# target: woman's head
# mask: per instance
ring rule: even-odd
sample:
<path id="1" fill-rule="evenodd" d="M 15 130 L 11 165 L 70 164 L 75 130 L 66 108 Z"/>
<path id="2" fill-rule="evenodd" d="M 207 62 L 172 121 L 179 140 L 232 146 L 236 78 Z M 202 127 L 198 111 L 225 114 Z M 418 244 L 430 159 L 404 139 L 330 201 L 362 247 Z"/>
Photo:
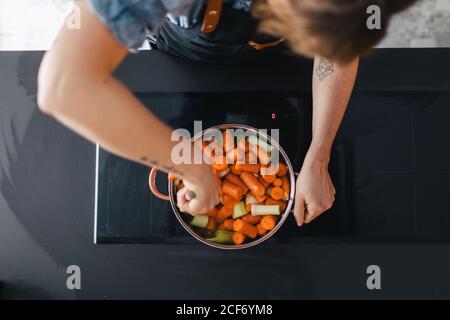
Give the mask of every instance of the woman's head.
<path id="1" fill-rule="evenodd" d="M 294 52 L 311 57 L 318 55 L 341 62 L 346 62 L 355 57 L 366 53 L 384 37 L 389 21 L 393 14 L 400 11 L 412 4 L 417 0 L 254 0 L 253 12 L 256 17 L 260 19 L 260 27 L 261 31 L 277 36 L 284 37 Z M 370 16 L 367 12 L 367 8 L 373 4 L 380 8 L 381 29 L 371 29 L 367 28 L 367 21 Z"/>

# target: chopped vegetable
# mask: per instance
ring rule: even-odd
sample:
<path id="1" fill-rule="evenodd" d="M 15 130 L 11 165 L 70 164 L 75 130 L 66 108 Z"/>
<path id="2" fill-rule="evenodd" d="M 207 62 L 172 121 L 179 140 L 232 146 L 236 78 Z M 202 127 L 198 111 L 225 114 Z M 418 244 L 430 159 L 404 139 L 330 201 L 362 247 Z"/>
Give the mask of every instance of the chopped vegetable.
<path id="1" fill-rule="evenodd" d="M 257 235 L 257 231 L 256 227 L 246 222 L 245 223 L 242 219 L 238 219 L 234 221 L 233 229 L 234 231 L 239 232 L 251 238 L 255 238 Z"/>
<path id="2" fill-rule="evenodd" d="M 274 182 L 276 179 L 276 175 L 274 174 L 272 175 L 262 175 L 262 179 L 267 182 L 270 183 L 274 183 Z"/>
<path id="3" fill-rule="evenodd" d="M 223 223 L 224 229 L 229 230 L 231 230 L 232 232 L 233 228 L 234 220 L 232 219 L 226 219 Z"/>
<path id="4" fill-rule="evenodd" d="M 232 235 L 232 241 L 235 245 L 239 245 L 243 244 L 246 238 L 245 235 L 239 232 L 234 232 Z"/>
<path id="5" fill-rule="evenodd" d="M 260 196 L 264 195 L 265 189 L 263 185 L 254 175 L 248 172 L 241 172 L 243 173 L 239 176 L 242 180 L 256 196 Z"/>
<path id="6" fill-rule="evenodd" d="M 239 176 L 242 172 L 241 170 L 237 170 L 235 166 L 237 165 L 234 164 L 232 165 L 231 166 L 231 172 L 234 174 Z"/>
<path id="7" fill-rule="evenodd" d="M 194 216 L 190 223 L 192 225 L 201 228 L 206 228 L 206 227 L 208 224 L 209 217 L 205 215 L 196 215 L 198 216 Z"/>
<path id="8" fill-rule="evenodd" d="M 227 181 L 225 181 L 222 186 L 222 189 L 223 193 L 228 195 L 239 201 L 243 196 L 243 190 L 238 186 L 234 184 Z"/>
<path id="9" fill-rule="evenodd" d="M 211 231 L 215 231 L 217 227 L 217 219 L 216 221 L 215 217 L 209 217 L 208 222 L 206 228 L 206 229 Z"/>
<path id="10" fill-rule="evenodd" d="M 270 194 L 272 198 L 276 199 L 274 200 L 279 200 L 283 198 L 284 196 L 284 190 L 282 188 L 278 187 L 273 187 L 271 190 Z"/>
<path id="11" fill-rule="evenodd" d="M 282 163 L 279 163 L 278 165 L 278 169 L 277 176 L 280 177 L 286 176 L 286 175 L 288 171 L 287 166 Z"/>
<path id="12" fill-rule="evenodd" d="M 237 163 L 235 166 L 236 169 L 242 171 L 254 173 L 259 173 L 260 169 L 260 164 L 242 163 Z"/>
<path id="13" fill-rule="evenodd" d="M 202 141 L 196 142 L 198 147 L 202 149 L 204 154 L 204 159 L 209 161 L 212 166 L 213 173 L 219 187 L 220 204 L 206 213 L 189 218 L 190 224 L 195 227 L 194 231 L 211 242 L 238 246 L 264 236 L 268 231 L 273 230 L 278 222 L 277 216 L 285 214 L 290 194 L 290 181 L 288 175 L 288 167 L 285 163 L 271 164 L 271 157 L 272 147 L 265 137 L 255 135 L 242 139 L 237 139 L 237 146 L 233 145 L 236 140 L 231 131 L 222 130 L 222 138 L 210 142 Z M 184 188 L 183 180 L 170 173 L 169 179 L 173 181 L 173 186 L 177 191 Z"/>
<path id="14" fill-rule="evenodd" d="M 265 200 L 264 204 L 267 205 L 279 205 L 280 207 L 280 211 L 283 212 L 285 211 L 287 204 L 285 201 L 280 200 L 276 200 L 270 197 L 269 197 Z"/>
<path id="15" fill-rule="evenodd" d="M 256 226 L 258 233 L 260 236 L 265 235 L 263 234 L 267 233 L 268 230 L 267 230 L 263 227 L 262 226 L 259 222 Z"/>
<path id="16" fill-rule="evenodd" d="M 246 205 L 251 204 L 249 205 L 254 204 L 258 203 L 258 202 L 254 196 L 250 193 L 247 193 L 245 199 L 245 201 Z"/>
<path id="17" fill-rule="evenodd" d="M 234 233 L 234 232 L 226 230 L 217 230 L 215 233 L 215 234 L 214 238 L 207 238 L 207 240 L 212 242 L 224 244 L 230 244 L 233 242 L 232 237 Z"/>
<path id="18" fill-rule="evenodd" d="M 239 176 L 232 173 L 230 173 L 225 176 L 225 180 L 230 182 L 238 186 L 242 189 L 244 194 L 246 194 L 247 193 L 249 189 L 247 185 L 243 182 Z"/>
<path id="19" fill-rule="evenodd" d="M 214 208 L 204 214 L 205 215 L 211 217 L 215 217 L 213 218 L 217 217 L 218 213 L 218 209 L 216 208 Z"/>
<path id="20" fill-rule="evenodd" d="M 273 182 L 273 185 L 277 187 L 281 187 L 282 185 L 282 180 L 280 178 L 276 178 Z"/>
<path id="21" fill-rule="evenodd" d="M 234 205 L 233 216 L 232 214 L 233 219 L 236 219 L 248 214 L 246 207 L 243 201 L 240 202 Z"/>
<path id="22" fill-rule="evenodd" d="M 277 220 L 275 216 L 271 215 L 267 215 L 269 216 L 264 216 L 261 221 L 261 223 L 260 223 L 263 228 L 269 231 L 270 230 L 274 229 Z"/>
<path id="23" fill-rule="evenodd" d="M 248 214 L 244 216 L 243 215 L 242 220 L 246 222 L 254 225 L 259 223 L 261 221 L 262 217 L 261 215 L 257 216 L 254 216 L 250 214 Z"/>
<path id="24" fill-rule="evenodd" d="M 264 205 L 252 204 L 251 210 L 251 214 L 255 216 L 256 215 L 280 215 L 280 206 L 278 205 Z"/>
<path id="25" fill-rule="evenodd" d="M 231 216 L 233 212 L 233 208 L 228 206 L 224 206 L 219 209 L 217 217 L 216 216 L 217 222 L 221 223 L 226 219 Z"/>
<path id="26" fill-rule="evenodd" d="M 228 166 L 227 169 L 223 170 L 219 172 L 218 171 L 220 178 L 222 178 L 227 175 L 230 171 L 230 169 Z"/>

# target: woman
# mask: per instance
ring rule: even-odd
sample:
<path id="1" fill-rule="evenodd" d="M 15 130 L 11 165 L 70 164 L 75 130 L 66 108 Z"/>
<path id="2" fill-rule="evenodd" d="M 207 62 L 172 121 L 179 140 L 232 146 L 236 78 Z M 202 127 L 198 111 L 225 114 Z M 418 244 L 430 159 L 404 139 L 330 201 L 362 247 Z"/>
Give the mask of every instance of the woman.
<path id="1" fill-rule="evenodd" d="M 310 222 L 333 205 L 335 189 L 328 173 L 328 165 L 332 144 L 348 103 L 354 84 L 360 56 L 383 38 L 390 16 L 408 6 L 415 0 L 226 0 L 83 0 L 78 3 L 82 18 L 80 30 L 71 30 L 63 27 L 52 48 L 45 55 L 39 73 L 38 103 L 41 109 L 91 141 L 100 143 L 103 148 L 126 158 L 151 166 L 157 166 L 166 171 L 170 171 L 182 177 L 187 188 L 195 192 L 196 197 L 188 201 L 182 195 L 177 198 L 181 210 L 194 214 L 205 212 L 218 203 L 218 190 L 209 165 L 174 165 L 170 158 L 173 144 L 170 140 L 171 130 L 145 108 L 128 89 L 113 76 L 113 72 L 131 49 L 136 49 L 149 37 L 153 47 L 171 54 L 201 61 L 216 63 L 241 62 L 284 42 L 295 53 L 314 58 L 313 81 L 313 139 L 298 177 L 294 213 L 298 226 Z M 377 5 L 381 10 L 381 29 L 369 30 L 366 25 L 367 9 L 371 5 Z M 152 141 L 158 141 L 158 148 L 153 147 Z"/>

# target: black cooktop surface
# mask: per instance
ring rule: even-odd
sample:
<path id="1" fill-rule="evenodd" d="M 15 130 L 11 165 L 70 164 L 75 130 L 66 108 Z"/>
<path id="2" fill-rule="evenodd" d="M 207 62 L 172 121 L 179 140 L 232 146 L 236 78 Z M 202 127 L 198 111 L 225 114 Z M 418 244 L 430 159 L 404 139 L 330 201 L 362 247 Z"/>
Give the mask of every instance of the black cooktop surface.
<path id="1" fill-rule="evenodd" d="M 450 188 L 450 157 L 448 145 L 450 111 L 447 105 L 449 99 L 448 92 L 358 92 L 353 95 L 346 116 L 336 140 L 330 165 L 330 172 L 337 190 L 336 202 L 331 210 L 323 215 L 313 223 L 300 229 L 296 227 L 293 217 L 289 217 L 275 236 L 268 240 L 274 242 L 297 241 L 322 241 L 367 243 L 450 243 L 450 207 L 441 198 Z M 202 120 L 204 129 L 215 125 L 227 123 L 239 123 L 266 129 L 276 128 L 280 130 L 280 144 L 288 155 L 295 170 L 299 170 L 311 139 L 311 109 L 310 93 L 263 93 L 209 93 L 175 94 L 138 93 L 137 95 L 148 108 L 173 128 L 186 128 L 192 132 L 194 120 Z M 97 155 L 97 193 L 95 239 L 96 243 L 175 243 L 196 242 L 181 227 L 173 214 L 170 204 L 151 195 L 148 185 L 149 168 L 117 157 L 99 148 Z M 167 190 L 166 176 L 161 174 L 157 181 L 162 191 Z M 439 148 L 428 149 L 431 138 Z"/>

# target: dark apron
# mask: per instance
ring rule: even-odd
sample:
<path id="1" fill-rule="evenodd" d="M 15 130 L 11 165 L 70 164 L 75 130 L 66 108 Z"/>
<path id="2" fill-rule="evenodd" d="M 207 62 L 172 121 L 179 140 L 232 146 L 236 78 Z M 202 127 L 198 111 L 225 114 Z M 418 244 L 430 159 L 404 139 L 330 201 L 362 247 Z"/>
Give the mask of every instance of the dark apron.
<path id="1" fill-rule="evenodd" d="M 181 27 L 167 19 L 158 28 L 155 35 L 156 40 L 152 47 L 172 55 L 198 61 L 209 63 L 228 64 L 241 63 L 265 55 L 279 54 L 286 49 L 283 45 L 274 45 L 264 49 L 265 50 L 257 49 L 251 45 L 252 43 L 265 44 L 272 43 L 277 44 L 281 41 L 268 35 L 262 34 L 257 32 L 258 22 L 248 11 L 234 9 L 228 2 L 223 4 L 220 16 L 220 20 L 213 32 L 203 32 L 202 27 L 207 7 L 207 0 L 202 1 L 198 1 L 192 6 L 190 14 L 195 22 L 188 28 Z"/>

